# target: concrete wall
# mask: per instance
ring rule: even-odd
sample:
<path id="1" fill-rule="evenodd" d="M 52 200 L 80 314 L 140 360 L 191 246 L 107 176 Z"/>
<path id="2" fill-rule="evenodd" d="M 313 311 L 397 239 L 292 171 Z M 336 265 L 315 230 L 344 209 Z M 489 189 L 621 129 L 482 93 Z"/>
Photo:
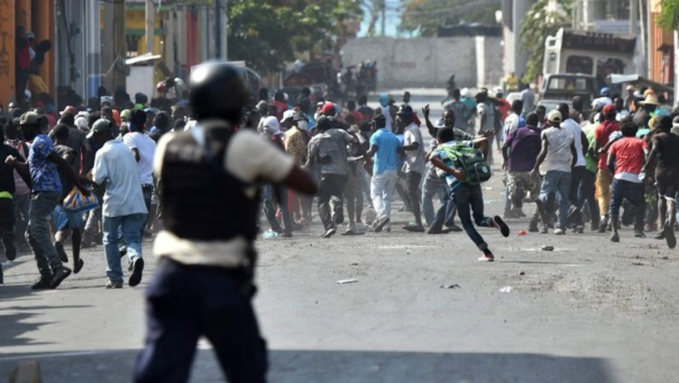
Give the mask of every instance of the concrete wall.
<path id="1" fill-rule="evenodd" d="M 345 66 L 356 65 L 363 61 L 377 60 L 378 68 L 378 87 L 383 88 L 408 87 L 444 87 L 450 75 L 455 74 L 457 85 L 461 87 L 475 87 L 480 85 L 497 84 L 502 70 L 502 62 L 501 39 L 495 37 L 489 38 L 465 37 L 454 37 L 452 38 L 415 38 L 411 39 L 367 38 L 350 40 L 342 49 L 342 61 Z M 492 82 L 479 84 L 479 80 Z M 479 63 L 484 68 L 478 68 Z"/>

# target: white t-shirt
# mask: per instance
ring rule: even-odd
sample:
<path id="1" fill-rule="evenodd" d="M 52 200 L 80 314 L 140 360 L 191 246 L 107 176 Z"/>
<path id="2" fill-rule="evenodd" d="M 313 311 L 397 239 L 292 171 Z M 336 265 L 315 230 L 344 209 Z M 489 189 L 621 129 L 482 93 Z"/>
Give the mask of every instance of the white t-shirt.
<path id="1" fill-rule="evenodd" d="M 137 165 L 134 155 L 120 140 L 109 140 L 96 154 L 92 173 L 94 182 L 98 184 L 104 184 L 106 189 L 103 201 L 103 216 L 108 217 L 117 217 L 135 214 L 148 214 L 137 170 Z"/>
<path id="2" fill-rule="evenodd" d="M 542 131 L 542 138 L 546 137 L 548 144 L 548 152 L 546 157 L 540 168 L 540 171 L 543 175 L 550 171 L 556 171 L 571 172 L 571 159 L 572 161 L 571 145 L 573 142 L 573 136 L 567 129 L 550 127 Z"/>
<path id="3" fill-rule="evenodd" d="M 419 127 L 412 122 L 406 129 L 404 133 L 404 146 L 411 145 L 416 142 L 420 145 L 417 150 L 406 151 L 406 157 L 404 165 L 404 171 L 407 173 L 412 172 L 416 172 L 424 176 L 426 169 L 426 162 L 424 156 L 424 144 L 422 134 Z"/>
<path id="4" fill-rule="evenodd" d="M 572 119 L 569 118 L 561 123 L 561 127 L 567 130 L 572 134 L 578 157 L 576 164 L 576 167 L 585 166 L 586 164 L 582 149 L 582 130 L 579 124 Z"/>
<path id="5" fill-rule="evenodd" d="M 137 149 L 140 158 L 137 165 L 140 181 L 142 185 L 153 185 L 153 161 L 156 149 L 156 145 L 155 141 L 145 134 L 138 132 L 131 132 L 123 136 L 123 141 L 126 146 L 131 149 Z"/>
<path id="6" fill-rule="evenodd" d="M 268 141 L 262 140 L 256 132 L 248 130 L 242 130 L 234 134 L 229 143 L 224 160 L 224 166 L 226 171 L 247 184 L 254 184 L 243 189 L 248 198 L 255 198 L 258 190 L 254 182 L 258 180 L 273 182 L 280 182 L 288 176 L 294 167 L 294 159 Z M 227 241 L 193 241 L 180 238 L 167 231 L 161 231 L 156 238 L 153 250 L 155 255 L 169 257 L 178 262 L 184 264 L 204 265 L 231 268 L 243 266 L 248 266 L 246 254 L 249 244 L 245 237 L 237 237 Z M 156 156 L 154 160 L 154 172 L 158 178 L 161 174 L 164 154 L 168 143 L 175 133 L 168 133 L 159 140 Z M 194 196 L 186 198 L 198 198 L 201 196 Z M 208 122 L 200 125 L 207 126 Z M 221 217 L 226 220 L 230 217 Z"/>

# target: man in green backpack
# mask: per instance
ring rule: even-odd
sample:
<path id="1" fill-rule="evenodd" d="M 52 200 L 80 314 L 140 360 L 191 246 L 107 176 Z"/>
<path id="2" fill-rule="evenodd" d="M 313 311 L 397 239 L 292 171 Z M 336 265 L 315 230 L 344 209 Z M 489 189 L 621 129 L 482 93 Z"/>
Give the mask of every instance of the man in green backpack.
<path id="1" fill-rule="evenodd" d="M 472 214 L 477 227 L 494 227 L 501 231 L 503 237 L 508 237 L 510 232 L 508 227 L 499 215 L 492 218 L 484 216 L 484 207 L 482 191 L 480 184 L 489 178 L 490 170 L 486 161 L 488 152 L 488 142 L 486 137 L 476 138 L 472 140 L 460 141 L 455 140 L 453 129 L 447 127 L 439 129 L 438 140 L 441 144 L 429 157 L 432 164 L 443 171 L 446 181 L 450 187 L 450 193 L 448 197 L 454 202 L 463 227 L 471 239 L 484 254 L 478 261 L 493 261 L 494 257 L 487 244 L 477 231 L 472 220 Z"/>

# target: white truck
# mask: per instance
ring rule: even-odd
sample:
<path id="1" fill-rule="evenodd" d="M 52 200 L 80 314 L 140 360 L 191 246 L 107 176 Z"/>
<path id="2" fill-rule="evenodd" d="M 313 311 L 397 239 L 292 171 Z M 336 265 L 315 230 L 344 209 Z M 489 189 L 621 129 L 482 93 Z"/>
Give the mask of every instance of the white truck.
<path id="1" fill-rule="evenodd" d="M 545 42 L 545 51 L 543 67 L 544 76 L 556 74 L 575 73 L 595 76 L 599 83 L 605 83 L 611 74 L 636 74 L 635 62 L 636 42 L 636 36 L 582 31 L 561 28 L 555 36 L 549 36 Z"/>

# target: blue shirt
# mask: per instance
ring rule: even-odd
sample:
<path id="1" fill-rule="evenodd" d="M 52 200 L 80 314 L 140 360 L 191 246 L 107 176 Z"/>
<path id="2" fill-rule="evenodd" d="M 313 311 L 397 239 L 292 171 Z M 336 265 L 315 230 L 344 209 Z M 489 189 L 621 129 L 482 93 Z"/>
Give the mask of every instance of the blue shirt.
<path id="1" fill-rule="evenodd" d="M 370 138 L 370 145 L 378 147 L 375 157 L 373 172 L 374 175 L 379 175 L 386 171 L 397 171 L 399 164 L 399 157 L 397 151 L 401 144 L 397 136 L 386 128 L 378 129 Z"/>
<path id="2" fill-rule="evenodd" d="M 458 141 L 454 140 L 445 143 L 439 146 L 436 151 L 438 158 L 448 166 L 454 169 L 458 169 L 460 167 L 457 163 L 453 163 L 453 162 L 442 148 L 445 146 L 457 146 L 461 145 L 463 146 L 474 147 L 474 141 L 472 140 Z M 455 190 L 462 182 L 454 176 L 450 174 L 445 173 L 445 179 L 451 190 Z"/>
<path id="3" fill-rule="evenodd" d="M 32 182 L 32 190 L 35 192 L 61 192 L 62 188 L 56 163 L 48 159 L 48 156 L 56 150 L 52 141 L 46 134 L 41 134 L 36 136 L 30 148 L 28 161 Z"/>

